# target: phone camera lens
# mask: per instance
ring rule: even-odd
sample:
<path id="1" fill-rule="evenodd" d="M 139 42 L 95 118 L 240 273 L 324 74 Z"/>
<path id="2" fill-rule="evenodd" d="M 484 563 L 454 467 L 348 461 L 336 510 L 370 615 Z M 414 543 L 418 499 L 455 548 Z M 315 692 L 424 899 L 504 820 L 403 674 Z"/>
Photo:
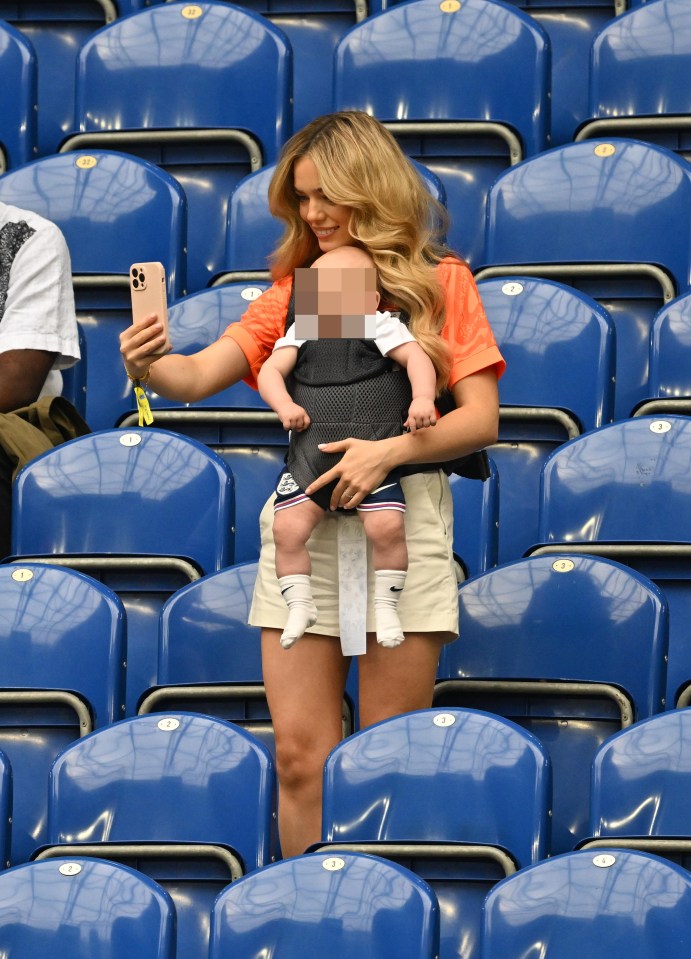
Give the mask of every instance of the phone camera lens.
<path id="1" fill-rule="evenodd" d="M 135 277 L 132 282 L 133 287 L 136 289 L 140 288 L 139 287 L 139 282 Z"/>

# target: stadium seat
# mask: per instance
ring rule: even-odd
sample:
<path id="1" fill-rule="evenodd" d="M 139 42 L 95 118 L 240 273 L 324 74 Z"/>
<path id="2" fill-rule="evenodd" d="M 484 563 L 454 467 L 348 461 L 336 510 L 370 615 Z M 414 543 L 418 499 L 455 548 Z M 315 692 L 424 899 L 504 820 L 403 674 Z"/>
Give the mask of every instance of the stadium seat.
<path id="1" fill-rule="evenodd" d="M 62 395 L 72 403 L 82 417 L 86 418 L 87 363 L 88 365 L 86 337 L 81 323 L 77 321 L 78 339 L 80 354 L 80 360 L 70 368 L 61 371 L 63 382 Z"/>
<path id="2" fill-rule="evenodd" d="M 645 398 L 633 411 L 633 416 L 674 414 L 687 415 L 691 412 L 691 291 L 676 298 L 660 309 L 654 318 L 652 326 L 650 348 L 649 375 Z"/>
<path id="3" fill-rule="evenodd" d="M 653 314 L 665 303 L 688 288 L 691 257 L 691 168 L 680 158 L 663 148 L 633 140 L 615 139 L 568 144 L 529 159 L 500 175 L 490 189 L 484 266 L 476 274 L 477 280 L 520 273 L 545 277 L 578 287 L 606 307 L 616 326 L 616 371 L 615 418 L 627 417 L 643 395 L 648 373 L 648 344 Z"/>
<path id="4" fill-rule="evenodd" d="M 209 959 L 222 959 L 229 956 L 280 956 L 284 959 L 337 955 L 340 959 L 360 959 L 364 956 L 375 956 L 379 959 L 437 959 L 439 943 L 439 908 L 428 886 L 406 870 L 370 856 L 345 853 L 337 856 L 305 855 L 276 863 L 234 883 L 218 897 L 213 911 Z"/>
<path id="5" fill-rule="evenodd" d="M 613 420 L 615 339 L 613 322 L 607 312 L 591 298 L 573 288 L 548 280 L 517 276 L 481 281 L 477 286 L 497 341 L 508 366 L 499 383 L 500 414 L 499 441 L 488 450 L 496 465 L 501 482 L 498 556 L 500 563 L 519 558 L 537 542 L 540 469 L 549 453 L 568 439 Z"/>
<path id="6" fill-rule="evenodd" d="M 118 0 L 71 0 L 58 4 L 48 0 L 0 0 L 0 16 L 25 36 L 36 52 L 38 68 L 38 97 L 37 126 L 38 152 L 41 157 L 54 153 L 63 137 L 72 129 L 74 118 L 76 56 L 81 43 L 119 15 Z"/>
<path id="7" fill-rule="evenodd" d="M 9 867 L 11 863 L 11 838 L 13 803 L 13 789 L 12 770 L 8 757 L 0 751 L 0 864 L 2 868 Z"/>
<path id="8" fill-rule="evenodd" d="M 691 469 L 691 419 L 679 416 L 643 416 L 605 426 L 566 443 L 549 457 L 543 471 L 539 524 L 539 544 L 531 554 L 585 552 L 614 559 L 641 572 L 661 588 L 669 604 L 669 655 L 665 701 L 667 709 L 674 707 L 682 690 L 691 683 L 691 645 L 688 627 L 691 615 Z"/>
<path id="9" fill-rule="evenodd" d="M 23 561 L 40 557 L 45 562 L 77 568 L 103 580 L 121 597 L 127 611 L 128 634 L 127 715 L 135 715 L 138 696 L 156 682 L 159 611 L 164 600 L 180 587 L 233 561 L 234 483 L 229 469 L 215 454 L 194 440 L 158 429 L 99 431 L 58 446 L 28 463 L 15 482 L 13 494 L 13 555 Z"/>
<path id="10" fill-rule="evenodd" d="M 394 859 L 421 876 L 431 886 L 440 904 L 441 928 L 440 959 L 477 958 L 481 905 L 488 888 L 508 874 L 542 858 L 547 853 L 551 796 L 551 773 L 548 756 L 536 738 L 505 719 L 475 710 L 420 710 L 377 723 L 339 743 L 325 762 L 322 837 L 318 852 L 340 857 L 345 849 Z"/>
<path id="11" fill-rule="evenodd" d="M 168 298 L 172 301 L 181 296 L 185 283 L 186 202 L 180 186 L 167 174 L 149 162 L 119 153 L 96 151 L 86 154 L 59 155 L 42 158 L 0 177 L 0 201 L 33 211 L 56 223 L 64 233 L 70 252 L 78 318 L 86 337 L 89 356 L 86 396 L 86 419 L 94 431 L 114 426 L 120 415 L 131 408 L 132 387 L 124 373 L 117 334 L 132 322 L 128 274 L 133 261 L 160 261 L 166 269 Z"/>
<path id="12" fill-rule="evenodd" d="M 4 173 L 8 168 L 18 166 L 34 159 L 36 148 L 37 65 L 35 52 L 30 42 L 18 31 L 5 22 L 0 21 L 0 174 Z"/>
<path id="13" fill-rule="evenodd" d="M 169 892 L 177 910 L 177 959 L 196 959 L 207 954 L 210 914 L 215 896 L 233 880 L 270 862 L 274 847 L 275 780 L 272 760 L 265 748 L 247 733 L 230 724 L 202 715 L 187 712 L 129 718 L 96 732 L 65 749 L 56 760 L 51 775 L 48 821 L 48 845 L 39 852 L 40 858 L 95 856 L 128 864 L 154 879 Z"/>
<path id="14" fill-rule="evenodd" d="M 124 716 L 126 641 L 125 612 L 117 596 L 109 589 L 89 577 L 65 568 L 28 563 L 0 565 L 0 656 L 3 664 L 0 676 L 0 747 L 11 763 L 15 799 L 12 817 L 12 863 L 25 862 L 45 837 L 48 776 L 52 762 L 64 746 L 95 729 L 105 726 Z"/>
<path id="15" fill-rule="evenodd" d="M 81 858 L 28 863 L 0 873 L 0 942 L 6 956 L 36 959 L 53 959 L 57 956 L 70 956 L 74 959 L 121 959 L 124 955 L 143 959 L 175 959 L 175 910 L 169 896 L 156 884 L 128 867 L 95 859 Z"/>
<path id="16" fill-rule="evenodd" d="M 292 131 L 291 110 L 292 72 L 290 47 L 282 32 L 262 17 L 228 3 L 208 2 L 199 5 L 176 2 L 155 5 L 114 22 L 88 40 L 81 48 L 78 59 L 74 132 L 61 143 L 60 151 L 82 151 L 97 148 L 121 150 L 141 156 L 169 171 L 184 189 L 189 205 L 188 242 L 188 291 L 202 290 L 219 270 L 223 259 L 228 200 L 235 184 L 249 172 L 275 161 L 279 148 Z"/>
<path id="17" fill-rule="evenodd" d="M 238 724 L 256 737 L 274 753 L 274 736 L 263 683 L 259 627 L 250 626 L 247 621 L 256 575 L 256 562 L 235 565 L 207 576 L 177 591 L 163 606 L 160 619 L 158 674 L 158 684 L 143 696 L 139 709 L 140 714 L 179 709 L 190 709 Z M 343 736 L 353 731 L 353 703 L 346 697 L 343 706 Z"/>
<path id="18" fill-rule="evenodd" d="M 575 135 L 576 140 L 617 136 L 630 137 L 656 143 L 691 160 L 691 95 L 686 81 L 691 63 L 691 12 L 685 0 L 662 0 L 655 3 L 645 3 L 606 24 L 593 40 L 589 73 L 589 115 Z"/>
<path id="19" fill-rule="evenodd" d="M 691 761 L 691 710 L 675 709 L 642 721 L 611 737 L 602 745 L 594 759 L 591 797 L 590 838 L 581 846 L 591 849 L 601 846 L 633 848 L 663 856 L 688 868 L 691 863 L 691 825 L 688 802 Z"/>
<path id="20" fill-rule="evenodd" d="M 505 716 L 534 734 L 551 754 L 554 792 L 551 853 L 565 852 L 587 835 L 590 768 L 594 754 L 603 741 L 614 732 L 663 709 L 668 629 L 668 607 L 659 590 L 643 576 L 617 563 L 581 554 L 529 558 L 508 563 L 461 584 L 459 591 L 459 639 L 442 650 L 434 701 L 437 708 L 472 707 Z"/>
<path id="21" fill-rule="evenodd" d="M 591 46 L 594 36 L 610 21 L 641 0 L 572 0 L 504 0 L 527 14 L 543 28 L 549 37 L 551 52 L 550 82 L 551 104 L 551 120 L 550 125 L 552 146 L 570 142 L 579 123 L 588 116 L 587 81 Z M 403 0 L 372 0 L 372 12 L 387 8 Z"/>
<path id="22" fill-rule="evenodd" d="M 279 0 L 240 0 L 238 5 L 263 15 L 284 32 L 293 50 L 294 129 L 298 130 L 315 117 L 331 112 L 332 107 L 333 60 L 336 44 L 349 29 L 368 15 L 368 0 Z"/>
<path id="23" fill-rule="evenodd" d="M 439 5 L 438 0 L 418 0 L 414 3 L 398 4 L 354 26 L 339 43 L 335 53 L 334 109 L 363 109 L 380 119 L 395 136 L 406 153 L 433 169 L 444 185 L 451 222 L 448 243 L 475 267 L 482 257 L 486 194 L 492 182 L 503 169 L 547 148 L 549 127 L 548 73 L 549 69 L 549 42 L 542 28 L 528 16 L 504 4 L 481 0 Z"/>
<path id="24" fill-rule="evenodd" d="M 271 215 L 268 206 L 268 190 L 275 168 L 273 164 L 245 177 L 236 187 L 231 195 L 228 216 L 224 264 L 223 271 L 212 280 L 212 285 L 236 281 L 252 281 L 269 278 L 269 258 L 281 237 L 283 230 L 283 223 Z M 412 161 L 433 197 L 442 205 L 446 205 L 446 196 L 440 179 L 422 164 Z"/>
<path id="25" fill-rule="evenodd" d="M 578 959 L 586 954 L 591 959 L 651 959 L 655 957 L 681 955 L 685 949 L 691 917 L 691 876 L 680 867 L 645 853 L 613 849 L 571 852 L 532 866 L 498 885 L 488 896 L 484 914 L 482 959 L 502 959 L 539 954 L 540 959 Z"/>
<path id="26" fill-rule="evenodd" d="M 489 459 L 490 476 L 484 482 L 454 474 L 448 476 L 453 503 L 453 550 L 463 579 L 484 571 L 496 565 L 498 561 L 499 508 L 500 502 L 499 475 L 494 461 Z"/>

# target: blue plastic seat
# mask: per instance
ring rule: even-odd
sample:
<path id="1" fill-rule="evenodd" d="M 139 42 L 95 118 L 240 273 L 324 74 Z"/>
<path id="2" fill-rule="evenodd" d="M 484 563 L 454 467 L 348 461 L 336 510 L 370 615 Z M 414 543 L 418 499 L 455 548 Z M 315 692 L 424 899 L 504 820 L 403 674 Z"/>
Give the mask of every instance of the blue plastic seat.
<path id="1" fill-rule="evenodd" d="M 532 554 L 586 552 L 615 559 L 641 572 L 661 588 L 669 604 L 669 656 L 665 701 L 668 709 L 676 705 L 680 693 L 691 679 L 691 645 L 688 628 L 691 604 L 691 419 L 668 415 L 663 417 L 643 416 L 605 426 L 566 443 L 551 455 L 544 467 L 541 493 L 538 546 Z"/>
<path id="2" fill-rule="evenodd" d="M 434 171 L 444 184 L 451 221 L 448 243 L 476 267 L 482 256 L 486 195 L 492 182 L 503 169 L 548 147 L 549 115 L 548 87 L 549 45 L 543 29 L 528 16 L 510 6 L 490 0 L 466 0 L 461 4 L 441 5 L 435 0 L 418 0 L 414 3 L 398 4 L 355 25 L 340 42 L 335 53 L 334 109 L 363 109 L 375 116 L 395 135 L 404 150 Z"/>
<path id="3" fill-rule="evenodd" d="M 500 495 L 498 472 L 494 460 L 489 459 L 490 476 L 484 481 L 472 479 L 455 474 L 448 476 L 453 503 L 453 550 L 463 578 L 482 572 L 496 565 L 498 561 L 498 542 Z"/>
<path id="4" fill-rule="evenodd" d="M 79 51 L 74 132 L 62 143 L 60 150 L 114 149 L 136 154 L 168 170 L 183 187 L 189 204 L 188 243 L 188 292 L 204 288 L 220 268 L 223 258 L 228 200 L 235 184 L 249 172 L 275 161 L 279 149 L 291 132 L 292 52 L 284 34 L 264 18 L 228 3 L 207 2 L 197 5 L 175 2 L 159 4 L 118 20 L 89 39 Z"/>
<path id="5" fill-rule="evenodd" d="M 52 959 L 56 956 L 71 956 L 75 959 L 121 959 L 124 955 L 143 959 L 175 959 L 175 909 L 168 895 L 156 884 L 128 867 L 95 859 L 80 858 L 28 863 L 0 873 L 0 942 L 6 956 Z"/>
<path id="6" fill-rule="evenodd" d="M 551 141 L 553 145 L 570 142 L 580 122 L 588 116 L 588 69 L 593 38 L 612 19 L 643 0 L 615 0 L 515 0 L 504 0 L 526 13 L 543 28 L 549 37 L 551 50 L 550 83 L 551 102 L 550 107 L 550 121 Z M 387 8 L 403 0 L 372 0 L 371 13 Z"/>
<path id="7" fill-rule="evenodd" d="M 560 554 L 510 562 L 461 584 L 459 591 L 459 639 L 442 650 L 434 701 L 438 709 L 450 706 L 478 708 L 502 715 L 536 735 L 552 758 L 554 792 L 551 853 L 569 850 L 587 834 L 590 770 L 592 759 L 603 740 L 620 729 L 663 709 L 669 613 L 662 593 L 643 576 L 615 562 L 581 554 Z"/>
<path id="8" fill-rule="evenodd" d="M 648 343 L 653 316 L 663 304 L 688 288 L 691 257 L 691 168 L 680 158 L 663 148 L 633 140 L 613 139 L 568 144 L 529 159 L 500 175 L 489 192 L 487 236 L 483 268 L 477 272 L 477 279 L 518 274 L 542 276 L 575 286 L 599 301 L 611 315 L 616 327 L 616 370 L 615 417 L 626 417 L 643 396 L 648 373 Z"/>
<path id="9" fill-rule="evenodd" d="M 325 762 L 322 839 L 317 851 L 340 857 L 346 849 L 391 858 L 420 875 L 432 888 L 440 904 L 441 926 L 440 956 L 444 959 L 477 957 L 481 906 L 488 888 L 507 875 L 545 856 L 548 848 L 551 795 L 551 771 L 548 756 L 536 738 L 506 719 L 475 710 L 429 709 L 406 714 L 373 725 L 338 744 Z"/>
<path id="10" fill-rule="evenodd" d="M 35 49 L 38 66 L 38 122 L 37 135 L 39 156 L 54 154 L 62 138 L 72 129 L 74 120 L 75 84 L 75 69 L 78 49 L 85 40 L 119 15 L 118 0 L 70 0 L 57 4 L 49 0 L 0 0 L 0 16 L 23 34 Z"/>
<path id="11" fill-rule="evenodd" d="M 535 953 L 537 942 L 541 959 L 577 959 L 585 955 L 595 959 L 651 959 L 655 957 L 680 955 L 684 951 L 691 919 L 691 878 L 687 872 L 674 864 L 641 852 L 612 849 L 572 852 L 532 866 L 498 885 L 488 896 L 484 913 L 482 959 L 504 959 L 508 956 L 528 956 Z"/>
<path id="12" fill-rule="evenodd" d="M 269 863 L 274 852 L 275 780 L 272 760 L 267 750 L 248 733 L 226 722 L 193 713 L 167 713 L 163 716 L 141 716 L 128 719 L 96 732 L 65 749 L 56 760 L 51 775 L 48 817 L 48 845 L 38 854 L 42 858 L 88 855 L 130 864 L 156 881 L 169 892 L 177 910 L 177 959 L 194 959 L 207 954 L 211 907 L 216 895 L 235 878 Z"/>
<path id="13" fill-rule="evenodd" d="M 284 227 L 282 222 L 271 215 L 268 205 L 268 188 L 276 166 L 272 164 L 244 178 L 235 188 L 230 198 L 223 269 L 213 280 L 213 284 L 244 280 L 267 279 L 269 275 L 269 258 L 281 238 Z M 441 205 L 446 205 L 446 195 L 440 179 L 431 170 L 413 160 L 416 169 L 431 194 Z"/>
<path id="14" fill-rule="evenodd" d="M 11 764 L 7 756 L 0 750 L 0 862 L 3 868 L 11 863 L 11 838 L 13 803 L 13 785 Z"/>
<path id="15" fill-rule="evenodd" d="M 277 0 L 241 0 L 238 5 L 263 15 L 284 32 L 293 49 L 294 129 L 299 130 L 313 118 L 330 112 L 332 107 L 333 62 L 335 47 L 343 35 L 353 26 L 367 16 L 368 8 L 367 0 Z"/>
<path id="16" fill-rule="evenodd" d="M 691 862 L 691 820 L 688 803 L 691 750 L 691 710 L 676 709 L 640 722 L 611 737 L 602 746 L 594 758 L 590 813 L 590 839 L 582 845 L 589 849 L 604 845 L 634 848 L 664 856 L 687 868 Z"/>
<path id="17" fill-rule="evenodd" d="M 185 282 L 186 203 L 182 190 L 173 178 L 152 164 L 121 153 L 95 151 L 91 153 L 48 156 L 9 172 L 0 179 L 0 201 L 33 211 L 56 223 L 64 233 L 70 253 L 78 319 L 86 336 L 89 357 L 86 393 L 86 419 L 93 430 L 113 427 L 121 414 L 131 408 L 132 388 L 123 371 L 117 334 L 132 322 L 128 272 L 133 262 L 160 261 L 166 270 L 169 301 L 181 297 Z"/>
<path id="18" fill-rule="evenodd" d="M 111 590 L 90 578 L 68 569 L 32 563 L 0 566 L 0 657 L 3 663 L 0 679 L 0 747 L 11 763 L 14 789 L 11 862 L 25 862 L 45 838 L 48 776 L 51 764 L 62 747 L 84 735 L 124 716 L 126 643 L 125 614 L 121 602 Z"/>
<path id="19" fill-rule="evenodd" d="M 228 956 L 279 956 L 288 959 L 333 955 L 343 959 L 360 959 L 364 956 L 375 956 L 379 959 L 437 959 L 439 943 L 439 908 L 428 886 L 406 870 L 370 856 L 345 853 L 337 856 L 305 855 L 278 862 L 234 883 L 218 897 L 213 911 L 209 959 L 221 959 Z"/>
<path id="20" fill-rule="evenodd" d="M 500 413 L 498 442 L 488 450 L 498 469 L 501 484 L 498 555 L 500 563 L 519 558 L 537 542 L 540 471 L 548 454 L 566 440 L 612 420 L 614 407 L 615 334 L 611 317 L 598 303 L 576 289 L 548 280 L 516 276 L 482 281 L 477 285 L 497 342 L 507 362 L 507 370 L 499 382 Z"/>
<path id="21" fill-rule="evenodd" d="M 691 411 L 691 292 L 686 292 L 661 308 L 654 318 L 651 332 L 649 374 L 645 399 L 634 409 L 633 416 L 673 413 L 688 415 Z"/>
<path id="22" fill-rule="evenodd" d="M 634 137 L 659 144 L 689 159 L 691 155 L 691 95 L 687 81 L 691 57 L 691 12 L 684 0 L 663 0 L 659 3 L 645 3 L 606 24 L 593 40 L 589 73 L 589 117 L 577 132 L 575 140 L 614 136 Z"/>
<path id="23" fill-rule="evenodd" d="M 13 506 L 13 554 L 23 560 L 40 556 L 46 561 L 81 569 L 107 583 L 121 598 L 128 613 L 127 715 L 135 715 L 138 696 L 156 682 L 159 611 L 164 600 L 180 587 L 233 561 L 234 483 L 229 469 L 214 453 L 192 439 L 158 429 L 101 431 L 58 446 L 28 463 L 15 482 Z"/>
<path id="24" fill-rule="evenodd" d="M 9 168 L 15 167 L 34 159 L 36 147 L 37 64 L 35 52 L 31 44 L 22 34 L 7 23 L 0 21 L 0 175 Z"/>

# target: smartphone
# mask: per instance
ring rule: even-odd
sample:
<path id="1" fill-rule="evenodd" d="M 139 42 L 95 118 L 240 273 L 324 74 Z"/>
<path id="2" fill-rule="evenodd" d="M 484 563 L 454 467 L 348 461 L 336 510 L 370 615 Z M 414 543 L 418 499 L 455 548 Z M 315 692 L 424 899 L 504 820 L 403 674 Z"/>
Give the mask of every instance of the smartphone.
<path id="1" fill-rule="evenodd" d="M 134 323 L 150 315 L 155 313 L 162 324 L 166 335 L 166 344 L 168 340 L 168 317 L 165 270 L 161 262 L 132 263 L 129 276 L 133 321 Z"/>

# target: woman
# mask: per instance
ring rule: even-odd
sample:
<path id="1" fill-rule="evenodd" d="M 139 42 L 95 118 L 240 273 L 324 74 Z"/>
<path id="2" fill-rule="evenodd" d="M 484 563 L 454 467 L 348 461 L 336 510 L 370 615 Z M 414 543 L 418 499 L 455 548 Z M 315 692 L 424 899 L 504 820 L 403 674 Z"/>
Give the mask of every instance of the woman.
<path id="1" fill-rule="evenodd" d="M 399 609 L 406 640 L 393 650 L 377 645 L 368 611 L 367 653 L 358 659 L 360 723 L 365 726 L 403 712 L 430 706 L 441 646 L 457 636 L 457 585 L 451 551 L 452 515 L 448 479 L 442 469 L 431 466 L 477 451 L 496 440 L 498 416 L 497 379 L 504 365 L 486 320 L 469 268 L 434 239 L 445 217 L 389 133 L 367 113 L 347 112 L 318 118 L 291 139 L 282 152 L 269 190 L 271 212 L 286 222 L 285 234 L 273 257 L 272 274 L 275 282 L 219 340 L 193 356 L 162 355 L 171 349 L 155 315 L 121 334 L 121 350 L 129 376 L 146 379 L 159 395 L 192 403 L 222 390 L 242 378 L 256 388 L 256 374 L 285 329 L 294 269 L 309 266 L 321 254 L 345 245 L 363 246 L 373 258 L 384 294 L 381 308 L 404 310 L 411 330 L 440 371 L 438 384 L 449 388 L 456 406 L 433 427 L 376 441 L 347 438 L 327 445 L 324 450 L 341 458 L 305 491 L 309 494 L 336 480 L 330 506 L 354 509 L 396 466 L 412 471 L 401 480 L 405 494 L 409 572 Z M 322 769 L 325 758 L 342 736 L 341 706 L 349 663 L 342 655 L 338 637 L 338 593 L 336 563 L 336 515 L 322 522 L 309 542 L 314 569 L 321 571 L 313 586 L 320 619 L 289 652 L 279 642 L 287 611 L 276 582 L 271 534 L 272 500 L 262 512 L 262 550 L 250 622 L 262 627 L 263 674 L 275 733 L 280 796 L 279 829 L 283 856 L 299 854 L 320 838 Z"/>

